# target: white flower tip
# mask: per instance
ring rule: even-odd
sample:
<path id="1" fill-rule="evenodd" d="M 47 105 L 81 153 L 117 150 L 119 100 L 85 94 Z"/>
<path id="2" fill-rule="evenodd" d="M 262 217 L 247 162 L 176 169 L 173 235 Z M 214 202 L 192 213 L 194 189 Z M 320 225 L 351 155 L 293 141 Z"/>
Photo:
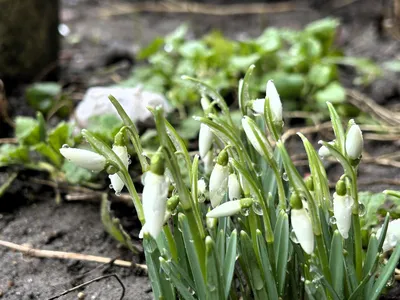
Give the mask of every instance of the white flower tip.
<path id="1" fill-rule="evenodd" d="M 106 164 L 106 160 L 104 156 L 94 152 L 82 149 L 74 148 L 60 148 L 59 150 L 62 155 L 67 159 L 78 166 L 94 171 L 99 171 L 103 170 Z"/>
<path id="2" fill-rule="evenodd" d="M 354 123 L 350 128 L 346 136 L 345 148 L 346 148 L 347 155 L 352 159 L 357 159 L 361 156 L 363 148 L 363 139 L 362 132 L 360 128 L 357 124 Z"/>
<path id="3" fill-rule="evenodd" d="M 241 209 L 240 200 L 236 200 L 234 201 L 230 201 L 226 202 L 215 208 L 207 213 L 206 217 L 209 218 L 214 218 L 231 216 L 238 213 Z"/>
<path id="4" fill-rule="evenodd" d="M 270 107 L 272 114 L 274 123 L 275 122 L 281 122 L 282 120 L 282 104 L 277 90 L 272 80 L 267 81 L 266 91 L 266 95 L 269 99 L 270 103 Z"/>
<path id="5" fill-rule="evenodd" d="M 322 145 L 318 151 L 318 155 L 322 158 L 329 157 L 331 155 L 330 151 L 327 147 L 323 145 L 323 147 Z"/>

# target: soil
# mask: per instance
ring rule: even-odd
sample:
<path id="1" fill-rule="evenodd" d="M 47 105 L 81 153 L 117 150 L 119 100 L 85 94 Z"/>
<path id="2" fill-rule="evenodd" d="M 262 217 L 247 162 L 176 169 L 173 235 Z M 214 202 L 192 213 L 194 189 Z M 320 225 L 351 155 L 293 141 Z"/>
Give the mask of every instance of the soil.
<path id="1" fill-rule="evenodd" d="M 313 8 L 304 9 L 308 3 L 295 1 L 299 9 L 289 12 L 264 15 L 216 16 L 205 15 L 158 13 L 116 14 L 110 18 L 101 17 L 100 12 L 105 10 L 117 12 L 115 5 L 133 1 L 62 0 L 61 20 L 70 30 L 70 34 L 63 39 L 63 46 L 60 56 L 62 65 L 61 82 L 80 99 L 79 94 L 84 92 L 89 86 L 111 84 L 129 74 L 134 63 L 133 56 L 139 47 L 145 45 L 157 36 L 167 34 L 183 22 L 187 22 L 191 25 L 193 37 L 199 37 L 215 27 L 231 38 L 240 38 L 259 35 L 266 26 L 285 26 L 299 29 L 311 21 L 327 15 L 339 16 L 343 23 L 337 42 L 344 47 L 346 53 L 370 57 L 380 62 L 395 58 L 400 47 L 399 43 L 381 30 L 382 7 L 373 0 L 357 1 L 342 7 L 337 6 L 344 1 L 312 1 Z M 30 184 L 28 178 L 33 174 L 22 174 L 4 197 L 0 199 L 0 239 L 20 244 L 28 244 L 36 248 L 76 252 L 130 260 L 141 260 L 122 248 L 105 232 L 100 220 L 98 203 L 69 202 L 56 205 L 52 192 L 40 186 Z M 28 299 L 46 299 L 78 284 L 105 274 L 116 273 L 126 287 L 126 299 L 146 300 L 152 298 L 148 279 L 136 270 L 105 266 L 93 263 L 27 257 L 0 247 L 0 298 L 13 300 Z M 383 78 L 364 91 L 382 105 L 398 102 L 400 91 L 399 81 L 395 73 L 385 73 Z M 364 190 L 381 191 L 394 186 L 386 184 L 374 184 L 374 180 L 382 178 L 400 179 L 398 169 L 394 168 L 363 164 L 360 169 L 360 183 L 370 183 L 360 187 Z M 119 299 L 122 289 L 114 278 L 109 278 L 83 288 L 87 299 Z M 34 113 L 23 100 L 23 87 L 8 89 L 10 110 L 13 115 Z M 122 222 L 136 241 L 139 227 L 134 218 L 133 209 L 125 206 L 113 206 L 116 213 L 123 216 Z M 390 143 L 367 143 L 366 148 L 371 155 L 395 152 L 399 145 Z M 333 182 L 341 175 L 341 171 L 333 166 L 329 172 Z M 291 153 L 298 153 L 304 149 L 297 143 L 292 145 Z M 399 290 L 396 286 L 392 291 L 394 295 L 385 299 L 399 299 Z M 58 299 L 77 299 L 77 291 Z M 344 77 L 345 83 L 351 87 L 351 81 Z M 0 183 L 5 179 L 0 172 Z"/>

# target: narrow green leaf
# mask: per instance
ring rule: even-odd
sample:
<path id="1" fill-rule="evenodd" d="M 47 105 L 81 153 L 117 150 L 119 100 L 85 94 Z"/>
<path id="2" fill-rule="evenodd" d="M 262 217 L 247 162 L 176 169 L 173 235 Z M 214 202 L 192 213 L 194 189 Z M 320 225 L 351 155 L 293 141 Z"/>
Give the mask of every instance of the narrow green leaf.
<path id="1" fill-rule="evenodd" d="M 251 100 L 249 90 L 249 82 L 253 71 L 255 67 L 255 65 L 251 65 L 248 69 L 243 80 L 239 83 L 240 87 L 239 98 L 239 106 L 241 110 L 242 114 L 244 117 L 247 113 L 246 103 Z"/>
<path id="2" fill-rule="evenodd" d="M 160 268 L 159 263 L 159 259 L 160 255 L 159 251 L 156 247 L 156 244 L 149 234 L 145 233 L 143 240 L 143 244 L 146 262 L 147 267 L 151 285 L 154 296 L 154 299 L 162 299 L 163 294 L 162 293 L 161 283 L 159 271 Z"/>
<path id="3" fill-rule="evenodd" d="M 58 167 L 60 167 L 62 162 L 62 156 L 51 147 L 47 144 L 43 142 L 40 142 L 33 147 L 33 149 L 48 159 L 55 165 Z"/>
<path id="4" fill-rule="evenodd" d="M 206 290 L 205 280 L 201 269 L 201 265 L 199 259 L 203 259 L 198 256 L 195 245 L 194 245 L 192 233 L 191 233 L 187 218 L 184 214 L 180 213 L 178 217 L 179 221 L 180 228 L 181 228 L 186 251 L 191 269 L 193 277 L 196 287 L 196 291 L 198 295 L 199 299 L 206 299 L 206 294 L 207 288 Z"/>
<path id="5" fill-rule="evenodd" d="M 331 103 L 327 102 L 327 104 L 329 111 L 332 124 L 332 125 L 336 139 L 337 144 L 339 147 L 341 153 L 344 154 L 345 152 L 345 133 L 342 125 L 341 120 L 335 109 Z"/>
<path id="6" fill-rule="evenodd" d="M 42 113 L 38 111 L 36 115 L 36 118 L 38 122 L 39 126 L 39 137 L 41 142 L 44 142 L 46 139 L 46 121 L 45 121 Z M 60 122 L 63 123 L 65 122 Z"/>
<path id="7" fill-rule="evenodd" d="M 236 257 L 237 253 L 237 233 L 236 228 L 231 234 L 228 243 L 224 261 L 223 266 L 223 275 L 225 291 L 224 292 L 225 299 L 228 299 L 230 289 L 231 289 L 232 282 L 235 268 Z"/>
<path id="8" fill-rule="evenodd" d="M 14 172 L 10 174 L 6 180 L 0 187 L 0 199 L 3 195 L 11 185 L 16 178 L 17 178 L 18 174 L 18 172 Z"/>
<path id="9" fill-rule="evenodd" d="M 344 285 L 343 287 L 344 279 L 344 262 L 343 251 L 342 238 L 337 229 L 333 235 L 330 253 L 329 263 L 332 276 L 332 282 L 333 288 L 339 296 L 341 298 L 343 298 L 344 292 Z"/>
<path id="10" fill-rule="evenodd" d="M 71 133 L 71 129 L 72 129 L 70 125 L 64 122 L 60 122 L 57 126 L 57 127 L 51 130 L 48 135 L 48 141 L 50 145 L 53 149 L 57 151 L 65 144 L 66 144 Z"/>
<path id="11" fill-rule="evenodd" d="M 207 292 L 207 299 L 222 299 L 224 296 L 224 291 L 223 282 L 221 282 L 221 278 L 219 270 L 219 266 L 216 255 L 215 250 L 215 244 L 211 237 L 207 235 L 206 240 L 206 270 Z"/>
<path id="12" fill-rule="evenodd" d="M 268 253 L 264 238 L 263 237 L 261 231 L 257 230 L 257 242 L 259 254 L 260 258 L 261 256 L 260 266 L 263 271 L 264 275 L 264 280 L 266 284 L 266 287 L 269 299 L 279 299 L 278 295 L 277 286 L 273 273 L 272 266 L 271 266 Z"/>
<path id="13" fill-rule="evenodd" d="M 284 292 L 286 276 L 287 268 L 288 257 L 289 245 L 289 225 L 288 216 L 285 212 L 281 211 L 278 220 L 277 225 L 274 231 L 275 240 L 274 245 L 275 250 L 277 279 L 279 295 L 283 296 Z"/>
<path id="14" fill-rule="evenodd" d="M 116 240 L 120 243 L 125 246 L 134 253 L 137 254 L 141 251 L 133 244 L 130 236 L 126 232 L 123 228 L 121 224 L 119 219 L 111 216 L 110 203 L 107 198 L 107 194 L 102 194 L 101 209 L 101 219 L 106 231 Z"/>

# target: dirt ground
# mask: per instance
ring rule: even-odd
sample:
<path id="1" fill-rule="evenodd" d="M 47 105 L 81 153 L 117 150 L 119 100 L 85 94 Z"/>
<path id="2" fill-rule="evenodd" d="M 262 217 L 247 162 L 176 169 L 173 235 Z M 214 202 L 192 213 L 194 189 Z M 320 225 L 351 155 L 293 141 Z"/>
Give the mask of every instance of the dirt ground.
<path id="1" fill-rule="evenodd" d="M 71 32 L 63 41 L 63 49 L 60 55 L 62 66 L 61 81 L 78 95 L 90 86 L 111 84 L 128 75 L 133 64 L 132 55 L 141 46 L 145 45 L 155 37 L 170 32 L 183 22 L 187 22 L 191 25 L 193 37 L 198 37 L 216 27 L 231 38 L 240 38 L 259 35 L 266 26 L 282 26 L 300 28 L 311 21 L 327 15 L 337 15 L 343 22 L 338 41 L 349 54 L 370 57 L 380 62 L 395 58 L 400 48 L 399 42 L 387 35 L 381 33 L 378 25 L 382 8 L 373 0 L 356 1 L 352 4 L 340 7 L 336 5 L 345 1 L 331 1 L 327 9 L 323 1 L 314 1 L 318 9 L 306 9 L 303 2 L 295 0 L 298 10 L 262 15 L 216 16 L 188 14 L 152 13 L 128 13 L 117 8 L 117 4 L 133 2 L 102 0 L 62 0 L 61 21 L 68 26 Z M 29 184 L 26 176 L 20 176 L 16 184 L 0 202 L 0 239 L 20 244 L 28 244 L 36 248 L 75 252 L 136 261 L 140 260 L 118 245 L 105 231 L 101 223 L 98 204 L 81 202 L 56 204 L 49 190 Z M 34 258 L 25 256 L 0 247 L 0 298 L 13 300 L 36 299 L 47 299 L 73 286 L 104 274 L 117 273 L 126 287 L 126 299 L 146 300 L 152 298 L 148 279 L 134 270 L 118 267 L 108 267 L 93 263 Z M 400 175 L 397 168 L 363 164 L 360 170 L 361 190 L 381 191 L 394 186 L 383 183 L 375 184 L 374 180 L 385 178 L 400 180 Z M 378 102 L 387 105 L 399 102 L 400 87 L 398 78 L 393 74 L 387 74 L 365 92 Z M 119 299 L 122 289 L 113 277 L 87 286 L 84 290 L 87 299 Z M 135 240 L 138 233 L 137 223 L 127 216 L 134 215 L 132 208 L 120 206 L 113 208 L 123 217 L 122 222 Z M 366 145 L 367 151 L 372 155 L 390 153 L 399 149 L 399 144 L 373 142 Z M 29 108 L 21 104 L 20 92 L 11 92 L 10 103 L 11 111 L 18 114 L 32 113 Z M 333 168 L 330 173 L 333 182 L 341 175 L 340 170 Z M 58 299 L 77 299 L 77 291 Z M 104 18 L 104 12 L 112 13 L 112 17 Z M 291 150 L 297 151 L 295 143 Z"/>

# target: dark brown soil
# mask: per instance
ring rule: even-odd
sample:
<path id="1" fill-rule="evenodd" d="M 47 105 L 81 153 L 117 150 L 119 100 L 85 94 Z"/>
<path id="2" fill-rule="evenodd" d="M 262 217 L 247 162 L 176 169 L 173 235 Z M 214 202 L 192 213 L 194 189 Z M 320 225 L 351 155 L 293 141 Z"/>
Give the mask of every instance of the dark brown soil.
<path id="1" fill-rule="evenodd" d="M 285 26 L 300 28 L 311 21 L 327 15 L 338 15 L 344 24 L 337 41 L 345 47 L 347 53 L 367 56 L 382 61 L 395 58 L 400 47 L 399 42 L 379 33 L 378 23 L 381 13 L 381 6 L 372 0 L 358 1 L 344 7 L 333 9 L 337 1 L 330 1 L 327 9 L 324 1 L 313 1 L 319 10 L 303 9 L 286 13 L 262 15 L 248 15 L 225 17 L 186 14 L 182 15 L 162 13 L 120 14 L 108 19 L 99 17 L 100 9 L 113 10 L 115 4 L 124 1 L 62 0 L 61 21 L 70 27 L 71 33 L 63 42 L 63 49 L 60 56 L 62 63 L 62 82 L 76 92 L 83 92 L 88 86 L 114 83 L 107 69 L 111 63 L 119 76 L 126 76 L 130 71 L 133 54 L 139 47 L 146 44 L 156 36 L 168 33 L 183 22 L 188 22 L 193 28 L 192 36 L 199 36 L 213 28 L 218 28 L 232 38 L 259 35 L 266 26 Z M 132 260 L 132 254 L 121 248 L 104 230 L 100 220 L 99 205 L 95 203 L 71 203 L 55 204 L 52 193 L 39 187 L 32 188 L 24 179 L 19 179 L 11 194 L 0 199 L 0 239 L 20 244 L 27 243 L 36 248 L 76 252 Z M 27 257 L 0 247 L 0 294 L 5 299 L 15 300 L 26 299 L 46 299 L 73 286 L 104 274 L 115 273 L 121 278 L 127 290 L 125 299 L 152 299 L 148 278 L 136 274 L 136 270 L 103 266 L 93 263 L 43 259 Z M 394 186 L 373 183 L 375 179 L 388 178 L 400 180 L 398 169 L 373 165 L 363 165 L 360 170 L 360 182 L 372 182 L 362 186 L 362 190 L 380 191 Z M 399 101 L 399 81 L 395 74 L 385 74 L 384 78 L 366 91 L 380 103 Z M 115 279 L 111 278 L 90 285 L 83 290 L 87 299 L 119 299 L 121 288 Z M 10 106 L 14 115 L 29 113 L 29 109 L 21 99 L 21 89 L 10 90 Z M 366 146 L 372 156 L 379 152 L 389 153 L 398 150 L 398 145 L 374 143 Z M 131 208 L 121 207 L 117 211 L 123 215 L 135 215 Z M 129 224 L 131 234 L 136 235 L 138 230 L 129 218 L 125 218 Z M 334 167 L 331 171 L 332 181 L 337 179 L 342 172 Z M 77 291 L 58 299 L 77 299 Z M 303 148 L 297 144 L 290 153 L 303 152 Z"/>

